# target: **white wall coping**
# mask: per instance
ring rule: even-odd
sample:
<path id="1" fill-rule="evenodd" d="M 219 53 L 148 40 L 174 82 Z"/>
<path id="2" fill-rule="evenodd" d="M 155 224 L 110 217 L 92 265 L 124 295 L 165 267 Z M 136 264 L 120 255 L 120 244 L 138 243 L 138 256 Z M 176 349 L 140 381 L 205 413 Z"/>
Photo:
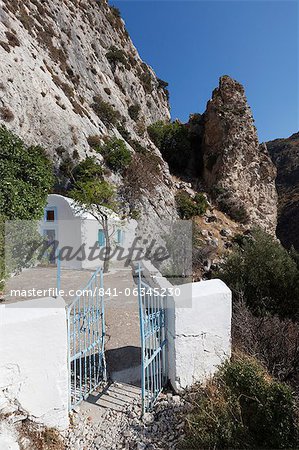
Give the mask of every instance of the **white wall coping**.
<path id="1" fill-rule="evenodd" d="M 23 301 L 16 302 L 7 304 L 0 304 L 0 327 L 3 322 L 5 313 L 5 323 L 18 323 L 23 322 L 37 318 L 48 316 L 51 310 L 51 314 L 56 314 L 58 309 L 65 308 L 66 305 L 64 299 L 60 297 L 55 298 L 51 297 L 41 298 Z M 21 310 L 16 313 L 16 309 Z"/>

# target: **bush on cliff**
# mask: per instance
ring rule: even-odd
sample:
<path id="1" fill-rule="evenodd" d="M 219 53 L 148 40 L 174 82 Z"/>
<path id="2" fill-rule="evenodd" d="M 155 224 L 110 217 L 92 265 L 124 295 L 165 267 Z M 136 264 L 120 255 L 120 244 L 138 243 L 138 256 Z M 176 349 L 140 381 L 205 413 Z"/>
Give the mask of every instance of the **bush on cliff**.
<path id="1" fill-rule="evenodd" d="M 97 151 L 102 154 L 106 163 L 110 169 L 117 172 L 121 172 L 129 166 L 132 160 L 132 156 L 130 151 L 127 147 L 125 143 L 122 139 L 112 138 L 107 141 L 105 145 L 97 148 Z"/>
<path id="2" fill-rule="evenodd" d="M 151 139 L 160 150 L 164 159 L 168 162 L 171 171 L 175 173 L 181 173 L 188 167 L 192 152 L 188 129 L 185 125 L 178 122 L 166 123 L 160 121 L 153 124 L 148 127 L 148 132 Z"/>
<path id="3" fill-rule="evenodd" d="M 246 305 L 244 301 L 240 301 L 234 305 L 232 323 L 232 342 L 233 348 L 255 357 L 266 367 L 270 374 L 280 381 L 286 382 L 298 390 L 299 356 L 299 324 L 289 319 L 282 320 L 277 316 L 267 315 L 263 317 L 258 317 L 253 314 Z"/>
<path id="4" fill-rule="evenodd" d="M 188 220 L 195 216 L 204 214 L 207 208 L 208 204 L 206 199 L 204 195 L 198 192 L 193 199 L 187 192 L 183 191 L 179 191 L 175 196 L 177 208 L 179 214 L 182 219 L 186 219 Z"/>
<path id="5" fill-rule="evenodd" d="M 187 417 L 186 436 L 183 448 L 196 449 L 239 449 L 250 448 L 255 449 L 262 448 L 277 449 L 298 448 L 298 432 L 294 398 L 291 390 L 287 385 L 273 380 L 263 367 L 255 359 L 242 355 L 236 355 L 232 360 L 223 364 L 216 375 L 210 380 L 204 388 L 200 387 L 196 389 L 189 395 L 193 409 Z"/>
<path id="6" fill-rule="evenodd" d="M 237 300 L 244 297 L 245 302 L 254 314 L 259 315 L 276 314 L 282 318 L 288 317 L 294 320 L 299 318 L 299 272 L 295 261 L 288 251 L 282 247 L 280 243 L 267 233 L 260 230 L 255 230 L 250 238 L 243 241 L 242 247 L 237 246 L 230 256 L 227 257 L 217 274 L 233 291 L 234 299 Z"/>

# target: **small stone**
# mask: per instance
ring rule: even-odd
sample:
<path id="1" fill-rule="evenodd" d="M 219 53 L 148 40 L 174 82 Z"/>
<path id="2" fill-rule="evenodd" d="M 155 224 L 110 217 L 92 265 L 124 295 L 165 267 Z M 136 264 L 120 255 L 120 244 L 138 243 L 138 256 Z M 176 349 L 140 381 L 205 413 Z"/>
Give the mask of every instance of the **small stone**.
<path id="1" fill-rule="evenodd" d="M 99 436 L 95 438 L 94 443 L 94 444 L 99 445 L 101 444 L 103 440 L 101 436 Z"/>
<path id="2" fill-rule="evenodd" d="M 146 446 L 144 443 L 139 442 L 138 444 L 137 442 L 137 446 L 136 449 L 139 450 L 145 450 Z"/>
<path id="3" fill-rule="evenodd" d="M 231 235 L 232 233 L 230 229 L 227 229 L 223 228 L 222 230 L 221 228 L 220 234 L 221 236 L 226 237 Z"/>
<path id="4" fill-rule="evenodd" d="M 145 413 L 142 420 L 143 420 L 143 424 L 144 423 L 147 425 L 149 425 L 153 423 L 154 421 L 154 415 L 150 413 Z"/>
<path id="5" fill-rule="evenodd" d="M 174 397 L 173 395 L 173 402 L 176 404 L 180 404 L 181 402 L 181 397 L 179 395 L 175 395 Z"/>
<path id="6" fill-rule="evenodd" d="M 214 215 L 209 215 L 211 216 L 207 217 L 207 221 L 208 223 L 217 222 L 217 217 Z"/>
<path id="7" fill-rule="evenodd" d="M 214 239 L 211 238 L 209 243 L 211 243 L 209 244 L 213 247 L 218 247 L 219 241 L 217 238 L 212 238 Z"/>
<path id="8" fill-rule="evenodd" d="M 153 433 L 157 433 L 158 429 L 158 428 L 157 424 L 154 424 L 152 430 Z"/>
<path id="9" fill-rule="evenodd" d="M 28 417 L 27 415 L 23 414 L 19 415 L 14 416 L 11 420 L 13 424 L 14 423 L 15 423 L 26 420 Z"/>
<path id="10" fill-rule="evenodd" d="M 1 409 L 1 413 L 5 415 L 7 414 L 8 415 L 15 413 L 18 409 L 18 407 L 13 405 L 9 405 L 5 406 L 5 407 Z"/>

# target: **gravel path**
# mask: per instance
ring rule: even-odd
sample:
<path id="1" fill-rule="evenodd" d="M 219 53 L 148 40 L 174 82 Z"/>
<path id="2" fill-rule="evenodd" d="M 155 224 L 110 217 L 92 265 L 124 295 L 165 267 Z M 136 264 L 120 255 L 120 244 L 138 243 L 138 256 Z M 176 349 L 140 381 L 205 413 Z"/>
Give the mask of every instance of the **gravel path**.
<path id="1" fill-rule="evenodd" d="M 155 406 L 153 413 L 146 413 L 141 420 L 140 391 L 134 387 L 118 383 L 113 383 L 103 396 L 99 396 L 95 403 L 92 399 L 83 403 L 77 410 L 72 413 L 71 420 L 72 424 L 64 436 L 68 450 L 99 450 L 134 449 L 138 450 L 169 449 L 177 449 L 183 436 L 184 421 L 182 417 L 187 408 L 180 396 L 169 393 L 161 395 Z"/>

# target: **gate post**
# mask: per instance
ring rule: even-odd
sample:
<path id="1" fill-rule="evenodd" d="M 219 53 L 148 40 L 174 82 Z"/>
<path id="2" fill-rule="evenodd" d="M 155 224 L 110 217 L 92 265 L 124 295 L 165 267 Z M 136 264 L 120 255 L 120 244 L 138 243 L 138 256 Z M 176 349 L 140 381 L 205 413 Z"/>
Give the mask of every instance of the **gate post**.
<path id="1" fill-rule="evenodd" d="M 168 378 L 172 386 L 177 392 L 197 382 L 205 382 L 217 369 L 220 364 L 231 355 L 231 328 L 232 306 L 232 294 L 229 288 L 220 280 L 216 279 L 174 286 L 148 261 L 143 261 L 144 266 L 160 289 L 169 290 L 173 295 L 168 294 L 166 310 L 167 364 Z"/>
<path id="2" fill-rule="evenodd" d="M 142 409 L 142 415 L 144 414 L 145 410 L 145 372 L 144 368 L 145 352 L 144 343 L 145 339 L 144 332 L 144 320 L 143 313 L 142 294 L 141 279 L 142 269 L 140 263 L 138 263 L 138 269 L 137 267 L 136 272 L 138 275 L 138 291 L 139 311 L 140 329 L 141 351 L 141 387 Z"/>
<path id="3" fill-rule="evenodd" d="M 179 286 L 181 294 L 171 297 L 168 312 L 168 353 L 169 375 L 172 386 L 177 392 L 188 387 L 197 382 L 204 382 L 217 371 L 219 365 L 231 355 L 231 327 L 232 305 L 232 295 L 230 290 L 221 280 L 213 279 L 213 280 L 190 283 Z M 192 300 L 188 305 L 190 295 Z"/>

